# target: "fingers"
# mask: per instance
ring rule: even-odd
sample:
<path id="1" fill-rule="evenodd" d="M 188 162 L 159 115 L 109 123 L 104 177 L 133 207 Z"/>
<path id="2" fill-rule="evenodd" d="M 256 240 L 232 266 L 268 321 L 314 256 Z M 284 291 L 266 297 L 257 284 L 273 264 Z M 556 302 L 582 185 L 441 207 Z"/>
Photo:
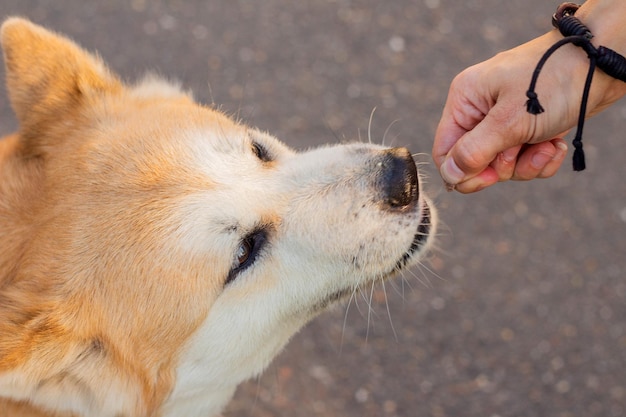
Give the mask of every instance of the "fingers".
<path id="1" fill-rule="evenodd" d="M 490 186 L 498 182 L 509 180 L 514 176 L 515 172 L 518 155 L 522 147 L 519 145 L 503 151 L 499 153 L 489 166 L 477 175 L 456 185 L 455 189 L 460 192 L 465 193 L 470 193 L 478 191 Z"/>
<path id="2" fill-rule="evenodd" d="M 518 158 L 514 173 L 511 179 L 516 180 L 529 180 L 537 178 L 548 178 L 554 175 L 561 166 L 567 154 L 567 145 L 563 139 L 556 138 L 549 141 L 531 145 L 530 144 Z"/>
<path id="3" fill-rule="evenodd" d="M 492 167 L 499 180 L 509 179 L 513 174 L 518 152 L 522 144 L 528 141 L 525 127 L 531 123 L 527 120 L 519 120 L 528 117 L 525 113 L 519 114 L 517 107 L 506 103 L 491 110 L 474 128 L 458 138 L 441 163 L 440 167 L 440 173 L 445 182 L 458 185 L 471 179 L 484 172 L 487 167 Z M 488 183 L 493 180 L 492 175 L 488 174 Z"/>
<path id="4" fill-rule="evenodd" d="M 516 164 L 522 146 L 518 145 L 500 152 L 495 159 L 491 162 L 490 166 L 498 173 L 498 177 L 499 181 L 505 181 L 511 179 L 515 172 Z"/>
<path id="5" fill-rule="evenodd" d="M 493 162 L 479 174 L 456 185 L 455 190 L 464 193 L 471 193 L 479 191 L 497 183 L 509 180 L 525 181 L 540 178 L 548 178 L 554 176 L 563 163 L 567 154 L 567 143 L 562 139 L 556 138 L 549 141 L 536 144 L 526 145 L 523 149 L 518 146 L 501 152 Z"/>
<path id="6" fill-rule="evenodd" d="M 490 186 L 495 184 L 499 181 L 499 177 L 497 172 L 491 167 L 487 167 L 486 169 L 477 175 L 463 182 L 456 184 L 454 188 L 455 190 L 464 194 L 473 193 L 484 189 Z"/>

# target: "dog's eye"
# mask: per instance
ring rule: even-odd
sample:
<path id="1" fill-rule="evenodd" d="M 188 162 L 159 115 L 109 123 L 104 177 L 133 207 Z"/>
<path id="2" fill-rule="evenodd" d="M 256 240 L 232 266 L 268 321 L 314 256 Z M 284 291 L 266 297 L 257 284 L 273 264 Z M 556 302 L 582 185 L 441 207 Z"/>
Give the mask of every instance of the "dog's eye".
<path id="1" fill-rule="evenodd" d="M 249 258 L 253 248 L 254 244 L 253 240 L 249 238 L 241 242 L 237 252 L 236 258 L 235 267 L 238 267 L 244 264 Z"/>
<path id="2" fill-rule="evenodd" d="M 272 161 L 272 157 L 268 151 L 264 146 L 257 142 L 252 142 L 252 150 L 253 152 L 257 157 L 259 159 L 263 162 L 268 162 Z"/>
<path id="3" fill-rule="evenodd" d="M 267 232 L 264 230 L 258 230 L 245 237 L 240 243 L 234 257 L 232 266 L 226 281 L 227 284 L 234 280 L 240 273 L 252 265 L 255 261 L 261 249 L 264 245 L 267 239 Z"/>

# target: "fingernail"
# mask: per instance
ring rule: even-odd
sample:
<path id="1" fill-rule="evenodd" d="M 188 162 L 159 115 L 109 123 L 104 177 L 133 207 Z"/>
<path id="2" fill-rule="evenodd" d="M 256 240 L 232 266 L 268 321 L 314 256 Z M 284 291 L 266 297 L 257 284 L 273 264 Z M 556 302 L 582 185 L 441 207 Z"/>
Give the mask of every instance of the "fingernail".
<path id="1" fill-rule="evenodd" d="M 536 169 L 541 169 L 549 162 L 553 159 L 554 155 L 549 154 L 541 152 L 532 156 L 531 161 L 531 165 Z"/>
<path id="2" fill-rule="evenodd" d="M 562 158 L 563 156 L 567 154 L 568 149 L 567 144 L 566 144 L 562 142 L 557 142 L 556 146 L 557 150 L 556 154 L 554 155 L 553 160 Z"/>
<path id="3" fill-rule="evenodd" d="M 465 175 L 456 164 L 452 157 L 448 157 L 442 164 L 440 169 L 440 173 L 445 182 L 449 184 L 453 185 L 457 184 L 461 182 Z"/>
<path id="4" fill-rule="evenodd" d="M 503 161 L 508 164 L 515 162 L 517 158 L 519 152 L 519 148 L 512 148 L 504 151 L 500 154 Z"/>

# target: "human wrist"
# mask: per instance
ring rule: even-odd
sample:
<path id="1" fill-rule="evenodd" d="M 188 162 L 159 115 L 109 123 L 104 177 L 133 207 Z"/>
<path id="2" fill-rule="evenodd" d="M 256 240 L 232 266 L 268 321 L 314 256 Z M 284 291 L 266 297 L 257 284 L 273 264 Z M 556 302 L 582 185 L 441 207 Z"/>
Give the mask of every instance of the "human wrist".
<path id="1" fill-rule="evenodd" d="M 612 17 L 616 15 L 623 16 L 621 12 L 608 7 L 613 5 L 612 0 L 590 0 L 585 11 L 578 16 L 574 16 L 581 7 L 571 2 L 562 3 L 558 8 L 552 19 L 552 23 L 564 37 L 551 46 L 542 56 L 536 67 L 527 94 L 527 111 L 532 114 L 537 115 L 545 111 L 540 104 L 535 90 L 538 76 L 547 60 L 562 47 L 568 45 L 574 45 L 583 48 L 590 61 L 582 95 L 578 118 L 576 134 L 572 143 L 575 149 L 573 157 L 573 167 L 575 171 L 585 170 L 585 160 L 582 141 L 582 133 L 585 119 L 607 107 L 626 93 L 626 58 L 618 52 L 604 45 L 597 46 L 591 41 L 594 37 L 592 29 L 580 19 L 586 17 L 597 24 L 599 17 Z M 610 18 L 607 23 L 609 29 L 602 31 L 603 36 L 599 40 L 609 34 L 617 34 L 617 39 L 622 38 L 616 29 L 616 19 Z M 596 68 L 601 69 L 602 73 L 594 72 Z M 594 80 L 596 86 L 592 89 L 592 80 Z"/>
<path id="2" fill-rule="evenodd" d="M 626 31 L 624 31 L 624 17 L 626 14 L 626 3 L 622 0 L 588 0 L 579 7 L 575 14 L 576 17 L 588 27 L 594 36 L 594 41 L 598 42 L 622 54 L 626 54 Z"/>
<path id="3" fill-rule="evenodd" d="M 597 47 L 602 46 L 609 48 L 626 57 L 626 32 L 625 27 L 626 5 L 626 1 L 620 0 L 588 0 L 577 10 L 575 16 L 587 27 L 593 35 L 592 43 Z M 597 71 L 597 81 L 602 84 L 605 84 L 605 100 L 609 104 L 617 100 L 626 94 L 626 82 L 611 77 L 601 71 Z"/>

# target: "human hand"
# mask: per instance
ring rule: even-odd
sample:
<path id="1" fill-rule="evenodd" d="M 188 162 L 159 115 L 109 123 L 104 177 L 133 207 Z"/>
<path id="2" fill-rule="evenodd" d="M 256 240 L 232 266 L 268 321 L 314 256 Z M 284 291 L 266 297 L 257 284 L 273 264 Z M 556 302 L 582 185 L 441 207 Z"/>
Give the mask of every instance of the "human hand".
<path id="1" fill-rule="evenodd" d="M 458 75 L 452 83 L 433 146 L 433 157 L 444 180 L 463 193 L 478 191 L 499 181 L 546 178 L 555 174 L 562 164 L 567 152 L 567 146 L 562 137 L 576 124 L 582 88 L 588 67 L 587 56 L 571 44 L 558 50 L 544 67 L 535 90 L 546 111 L 538 116 L 526 112 L 526 91 L 535 66 L 545 51 L 562 37 L 555 30 L 545 35 L 511 50 L 499 54 L 489 60 L 469 68 Z M 617 99 L 621 95 L 611 93 L 614 80 L 605 74 L 596 72 L 588 104 L 588 116 L 595 114 Z"/>

